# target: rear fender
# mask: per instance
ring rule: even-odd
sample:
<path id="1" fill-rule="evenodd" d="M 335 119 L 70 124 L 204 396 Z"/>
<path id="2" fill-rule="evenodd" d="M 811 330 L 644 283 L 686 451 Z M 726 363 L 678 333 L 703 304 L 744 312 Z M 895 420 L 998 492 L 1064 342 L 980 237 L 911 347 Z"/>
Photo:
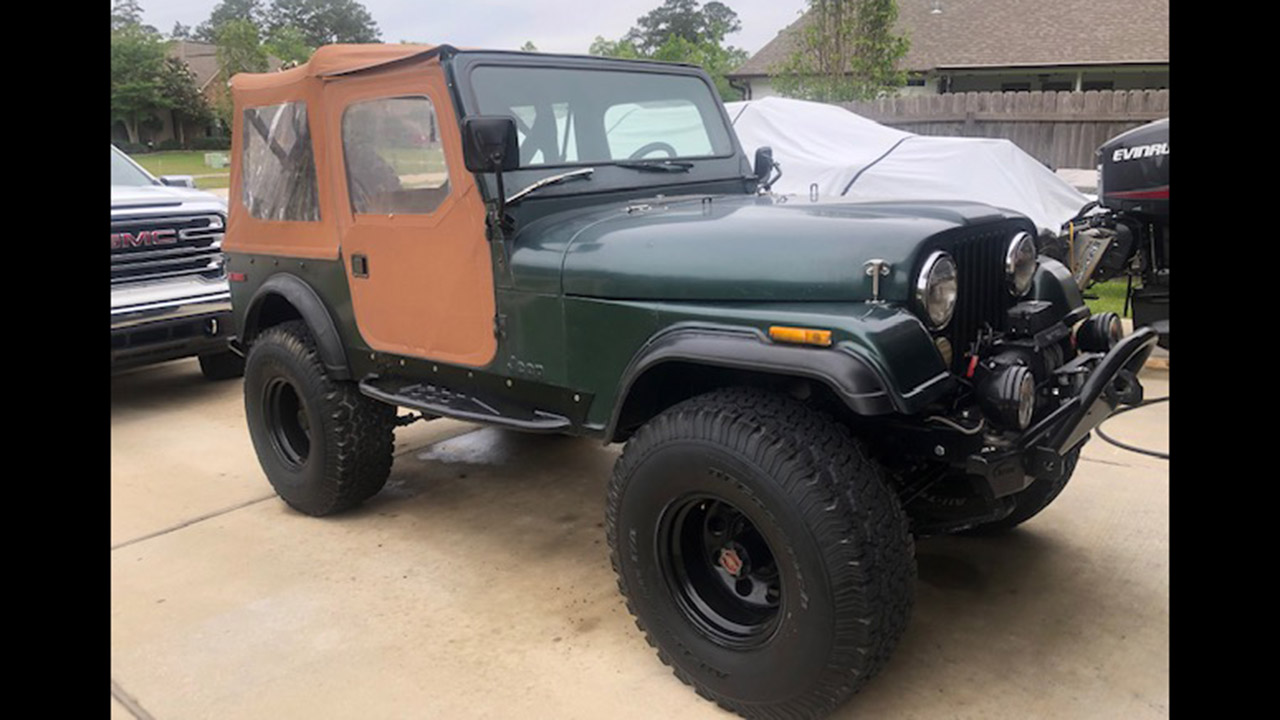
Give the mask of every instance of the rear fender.
<path id="1" fill-rule="evenodd" d="M 263 316 L 263 309 L 269 305 L 282 301 L 288 304 L 306 324 L 314 339 L 322 362 L 331 379 L 347 380 L 352 377 L 341 339 L 331 316 L 316 292 L 303 280 L 289 273 L 277 273 L 264 282 L 256 291 L 250 300 L 241 331 L 240 340 L 246 349 L 262 330 L 279 322 Z"/>

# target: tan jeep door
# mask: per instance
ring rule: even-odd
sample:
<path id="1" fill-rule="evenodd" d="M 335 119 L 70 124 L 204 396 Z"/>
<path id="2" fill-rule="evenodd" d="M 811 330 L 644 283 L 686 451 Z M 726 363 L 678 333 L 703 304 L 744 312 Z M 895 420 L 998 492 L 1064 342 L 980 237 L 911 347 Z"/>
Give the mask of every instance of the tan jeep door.
<path id="1" fill-rule="evenodd" d="M 367 344 L 376 350 L 472 366 L 486 366 L 495 354 L 493 277 L 484 232 L 484 206 L 472 175 L 463 168 L 460 133 L 440 64 L 435 59 L 329 80 L 325 85 L 326 131 L 330 151 L 334 202 L 341 251 L 360 332 Z"/>

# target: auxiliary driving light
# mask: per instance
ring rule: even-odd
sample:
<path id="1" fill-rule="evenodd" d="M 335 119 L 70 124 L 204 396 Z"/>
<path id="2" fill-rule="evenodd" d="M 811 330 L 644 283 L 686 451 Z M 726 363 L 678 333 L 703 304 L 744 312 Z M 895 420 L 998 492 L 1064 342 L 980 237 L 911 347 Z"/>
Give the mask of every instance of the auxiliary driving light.
<path id="1" fill-rule="evenodd" d="M 1078 328 L 1076 332 L 1076 342 L 1078 348 L 1087 352 L 1107 352 L 1124 337 L 1124 329 L 1119 316 L 1111 312 L 1104 312 L 1086 319 Z"/>
<path id="2" fill-rule="evenodd" d="M 1012 365 L 999 368 L 986 375 L 978 389 L 979 401 L 985 415 L 994 423 L 1004 428 L 1021 430 L 1029 427 L 1035 408 L 1035 382 L 1032 372 L 1028 367 L 1020 365 Z"/>

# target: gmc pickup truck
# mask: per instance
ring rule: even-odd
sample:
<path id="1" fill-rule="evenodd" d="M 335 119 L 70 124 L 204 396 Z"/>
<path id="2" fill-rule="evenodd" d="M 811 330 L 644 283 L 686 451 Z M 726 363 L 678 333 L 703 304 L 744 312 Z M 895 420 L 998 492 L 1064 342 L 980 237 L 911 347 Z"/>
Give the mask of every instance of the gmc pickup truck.
<path id="1" fill-rule="evenodd" d="M 197 355 L 203 375 L 212 380 L 235 378 L 243 373 L 243 359 L 229 350 L 226 340 L 232 329 L 230 296 L 221 246 L 226 222 L 226 204 L 212 194 L 194 189 L 190 177 L 172 176 L 157 179 L 113 145 L 111 173 L 111 357 L 112 371 Z"/>

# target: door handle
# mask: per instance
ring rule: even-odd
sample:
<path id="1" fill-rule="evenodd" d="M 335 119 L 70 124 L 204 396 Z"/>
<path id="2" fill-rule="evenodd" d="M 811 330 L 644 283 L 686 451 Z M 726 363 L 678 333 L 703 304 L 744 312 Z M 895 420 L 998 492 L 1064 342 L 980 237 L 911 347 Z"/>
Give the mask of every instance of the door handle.
<path id="1" fill-rule="evenodd" d="M 365 278 L 369 277 L 368 259 L 366 255 L 360 254 L 354 254 L 351 259 L 353 276 L 357 278 Z"/>

